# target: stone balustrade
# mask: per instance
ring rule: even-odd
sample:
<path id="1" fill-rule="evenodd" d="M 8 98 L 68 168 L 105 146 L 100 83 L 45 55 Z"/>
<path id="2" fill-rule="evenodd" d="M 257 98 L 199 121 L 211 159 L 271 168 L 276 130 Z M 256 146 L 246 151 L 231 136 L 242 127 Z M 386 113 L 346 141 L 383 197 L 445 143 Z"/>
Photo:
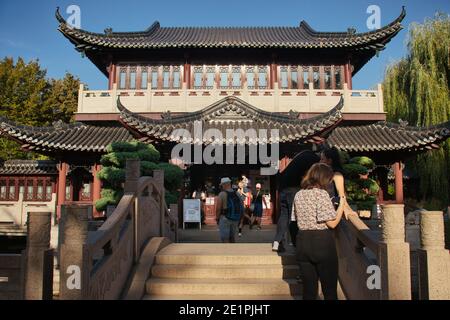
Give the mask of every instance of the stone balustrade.
<path id="1" fill-rule="evenodd" d="M 444 236 L 444 220 L 442 211 L 422 211 L 420 217 L 421 246 L 418 251 L 419 267 L 419 298 L 422 300 L 450 300 L 450 253 L 445 249 Z"/>
<path id="2" fill-rule="evenodd" d="M 175 112 L 193 112 L 208 106 L 227 96 L 235 96 L 263 110 L 271 112 L 288 112 L 292 110 L 303 113 L 320 113 L 327 112 L 339 102 L 340 96 L 344 95 L 344 104 L 343 113 L 384 113 L 382 89 L 379 83 L 377 90 L 349 90 L 346 83 L 342 89 L 329 90 L 313 88 L 311 83 L 309 89 L 279 89 L 276 85 L 275 89 L 220 89 L 216 88 L 210 89 L 188 89 L 184 88 L 168 90 L 158 90 L 149 88 L 145 90 L 118 90 L 115 84 L 112 90 L 85 90 L 81 83 L 79 93 L 77 114 L 84 114 L 98 113 L 111 114 L 118 113 L 116 102 L 119 95 L 123 105 L 133 112 L 142 113 L 159 113 L 168 111 Z"/>

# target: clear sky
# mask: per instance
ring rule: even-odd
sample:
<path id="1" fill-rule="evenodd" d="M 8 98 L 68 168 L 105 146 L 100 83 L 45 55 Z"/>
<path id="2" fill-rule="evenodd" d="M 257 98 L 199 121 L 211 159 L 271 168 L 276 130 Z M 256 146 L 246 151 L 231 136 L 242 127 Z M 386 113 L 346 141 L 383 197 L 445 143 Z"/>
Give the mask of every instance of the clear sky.
<path id="1" fill-rule="evenodd" d="M 405 27 L 387 46 L 378 57 L 374 57 L 354 78 L 353 85 L 355 89 L 370 89 L 383 80 L 385 66 L 405 55 L 408 25 L 413 22 L 422 22 L 427 17 L 433 17 L 436 11 L 450 13 L 450 0 L 444 0 L 325 0 L 278 0 L 274 1 L 236 0 L 219 1 L 215 0 L 129 0 L 125 1 L 111 0 L 97 0 L 93 1 L 79 0 L 62 1 L 50 0 L 29 1 L 19 0 L 0 0 L 0 57 L 9 56 L 16 58 L 20 56 L 27 60 L 38 59 L 50 77 L 61 78 L 66 71 L 76 75 L 92 89 L 107 89 L 107 78 L 86 58 L 82 58 L 70 42 L 57 31 L 57 22 L 54 15 L 56 7 L 60 5 L 63 16 L 67 17 L 66 8 L 73 3 L 81 8 L 81 29 L 103 33 L 105 28 L 112 27 L 114 31 L 140 31 L 146 29 L 157 19 L 162 26 L 296 26 L 304 19 L 317 31 L 346 31 L 348 27 L 355 27 L 358 32 L 368 32 L 366 22 L 369 16 L 366 12 L 369 5 L 378 5 L 381 10 L 381 26 L 386 25 L 399 15 L 402 5 L 406 6 L 407 14 L 403 23 Z"/>

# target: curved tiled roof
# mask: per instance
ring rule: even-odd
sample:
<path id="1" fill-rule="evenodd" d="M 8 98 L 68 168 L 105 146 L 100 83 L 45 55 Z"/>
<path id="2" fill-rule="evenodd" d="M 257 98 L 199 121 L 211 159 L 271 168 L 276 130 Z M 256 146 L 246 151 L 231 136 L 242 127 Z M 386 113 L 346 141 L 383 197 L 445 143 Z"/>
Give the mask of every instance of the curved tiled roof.
<path id="1" fill-rule="evenodd" d="M 153 141 L 158 140 L 165 141 L 191 143 L 202 143 L 207 144 L 213 142 L 213 138 L 203 135 L 202 141 L 198 141 L 195 133 L 194 124 L 201 123 L 203 133 L 210 129 L 218 129 L 223 137 L 221 141 L 216 140 L 216 142 L 229 143 L 246 143 L 251 144 L 264 142 L 266 143 L 321 140 L 322 136 L 342 119 L 343 99 L 329 112 L 307 119 L 299 119 L 297 113 L 293 111 L 288 115 L 263 111 L 234 96 L 230 96 L 216 102 L 202 110 L 175 117 L 167 116 L 162 119 L 150 119 L 131 112 L 122 105 L 119 98 L 117 104 L 122 122 L 135 131 Z M 243 134 L 226 140 L 227 130 L 236 130 L 239 129 L 245 130 L 255 129 L 258 137 L 250 137 Z M 272 129 L 278 129 L 279 137 L 273 136 L 265 138 L 259 137 L 259 129 L 265 129 L 269 136 Z M 181 129 L 187 130 L 190 136 L 177 136 L 174 130 Z"/>
<path id="2" fill-rule="evenodd" d="M 56 123 L 50 127 L 35 127 L 18 125 L 0 116 L 0 134 L 6 135 L 15 140 L 20 142 L 25 149 L 45 152 L 48 151 L 68 151 L 105 152 L 106 146 L 112 142 L 129 141 L 133 138 L 129 131 L 122 127 L 107 127 L 86 125 L 79 123 L 70 124 Z"/>
<path id="3" fill-rule="evenodd" d="M 58 172 L 57 167 L 57 163 L 52 160 L 8 160 L 3 163 L 0 167 L 0 175 L 26 175 L 57 174 Z"/>
<path id="4" fill-rule="evenodd" d="M 450 137 L 450 121 L 436 126 L 424 127 L 415 127 L 402 125 L 393 123 L 381 122 L 365 126 L 339 127 L 334 130 L 327 140 L 327 144 L 348 152 L 369 152 L 392 151 L 418 151 L 439 148 L 438 144 Z"/>
<path id="5" fill-rule="evenodd" d="M 100 49 L 143 49 L 166 48 L 307 48 L 349 48 L 353 50 L 378 50 L 383 49 L 386 43 L 402 29 L 401 22 L 406 15 L 404 6 L 400 15 L 388 25 L 374 31 L 362 33 L 346 32 L 319 32 L 314 30 L 303 20 L 299 26 L 291 27 L 161 27 L 158 21 L 146 30 L 138 32 L 114 32 L 106 29 L 104 34 L 91 32 L 71 27 L 60 14 L 58 8 L 56 12 L 56 16 L 59 23 L 59 30 L 72 42 L 76 45 L 77 50 L 82 51 Z"/>

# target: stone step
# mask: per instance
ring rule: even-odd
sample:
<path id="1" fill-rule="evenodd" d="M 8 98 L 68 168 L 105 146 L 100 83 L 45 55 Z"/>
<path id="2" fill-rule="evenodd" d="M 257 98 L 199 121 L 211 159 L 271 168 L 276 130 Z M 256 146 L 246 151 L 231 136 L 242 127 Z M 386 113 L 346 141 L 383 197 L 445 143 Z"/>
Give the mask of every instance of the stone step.
<path id="1" fill-rule="evenodd" d="M 274 295 L 270 296 L 266 295 L 249 295 L 240 297 L 235 295 L 191 295 L 187 296 L 183 295 L 166 295 L 158 296 L 146 295 L 141 299 L 146 300 L 263 300 L 261 301 L 268 300 L 301 300 L 301 296 L 281 295 Z"/>
<path id="2" fill-rule="evenodd" d="M 160 251 L 156 257 L 156 264 L 181 265 L 273 265 L 296 265 L 295 254 L 278 254 L 271 251 L 271 244 L 261 244 L 243 243 L 227 244 L 201 243 L 184 243 L 180 244 L 174 244 L 167 247 Z"/>
<path id="3" fill-rule="evenodd" d="M 285 295 L 292 295 L 297 296 L 301 294 L 301 286 L 296 280 L 266 279 L 176 279 L 170 279 L 150 278 L 146 283 L 146 293 L 151 296 L 174 295 L 179 295 L 181 294 L 189 296 L 194 295 L 220 295 L 224 296 L 231 295 L 247 297 L 247 296 L 264 295 L 270 296 Z"/>
<path id="4" fill-rule="evenodd" d="M 276 265 L 196 265 L 185 265 L 176 264 L 172 265 L 155 265 L 152 269 L 152 276 L 157 278 L 194 279 L 293 279 L 299 275 L 299 270 L 298 266 L 292 265 L 281 266 L 280 264 Z"/>

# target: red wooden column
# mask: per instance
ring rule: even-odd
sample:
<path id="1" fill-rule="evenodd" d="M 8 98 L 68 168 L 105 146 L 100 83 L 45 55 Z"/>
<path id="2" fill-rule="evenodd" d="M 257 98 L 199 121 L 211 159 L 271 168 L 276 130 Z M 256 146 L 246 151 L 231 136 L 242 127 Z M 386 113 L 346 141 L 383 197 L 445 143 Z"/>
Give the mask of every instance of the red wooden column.
<path id="1" fill-rule="evenodd" d="M 348 89 L 351 90 L 352 88 L 352 77 L 351 66 L 350 62 L 347 62 L 344 67 L 345 73 L 345 81 L 347 84 Z"/>
<path id="2" fill-rule="evenodd" d="M 66 183 L 68 168 L 68 164 L 65 162 L 60 162 L 58 169 L 59 173 L 58 179 L 57 196 L 57 218 L 59 221 L 61 214 L 61 205 L 63 205 L 65 201 L 66 191 Z"/>
<path id="3" fill-rule="evenodd" d="M 184 74 L 183 81 L 186 85 L 186 89 L 191 89 L 191 64 L 187 61 L 184 65 L 184 71 L 183 69 Z"/>
<path id="4" fill-rule="evenodd" d="M 116 66 L 115 64 L 111 62 L 109 66 L 109 90 L 112 90 L 113 86 L 113 85 L 116 81 L 115 76 L 116 78 Z"/>
<path id="5" fill-rule="evenodd" d="M 99 178 L 98 179 L 97 174 L 101 169 L 101 165 L 97 164 L 94 164 L 92 169 L 93 177 L 93 191 L 92 189 L 93 195 L 92 197 L 93 201 L 93 216 L 94 218 L 103 216 L 102 215 L 102 214 L 96 210 L 95 206 L 95 202 L 101 198 L 101 182 Z"/>
<path id="6" fill-rule="evenodd" d="M 403 203 L 403 173 L 401 165 L 401 162 L 396 162 L 394 165 L 395 186 L 395 193 L 396 203 L 401 204 Z"/>

